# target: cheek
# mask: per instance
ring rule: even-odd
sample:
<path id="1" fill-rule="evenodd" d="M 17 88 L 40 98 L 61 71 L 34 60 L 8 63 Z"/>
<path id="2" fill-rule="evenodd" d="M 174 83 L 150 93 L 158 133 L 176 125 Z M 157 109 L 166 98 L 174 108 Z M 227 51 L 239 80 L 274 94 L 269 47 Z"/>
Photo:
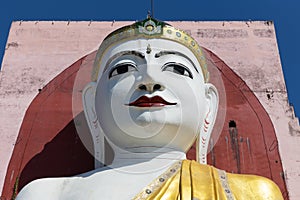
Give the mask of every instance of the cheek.
<path id="1" fill-rule="evenodd" d="M 126 77 L 114 78 L 109 80 L 105 79 L 100 79 L 97 89 L 95 106 L 96 108 L 96 112 L 101 121 L 112 122 L 119 118 L 117 116 L 124 116 L 128 117 L 128 107 L 124 104 L 128 104 L 131 100 L 132 95 L 135 81 L 135 76 L 128 76 Z"/>
<path id="2" fill-rule="evenodd" d="M 124 105 L 124 103 L 128 102 L 129 99 L 132 94 L 135 83 L 135 78 L 134 76 L 130 76 L 124 77 L 120 76 L 119 78 L 117 77 L 113 78 L 109 80 L 100 80 L 99 83 L 100 85 L 98 90 L 97 88 L 97 93 L 98 91 L 100 95 L 101 93 L 101 98 L 108 99 L 111 104 L 120 105 L 120 104 Z"/>
<path id="3" fill-rule="evenodd" d="M 204 97 L 204 84 L 200 81 L 194 78 L 194 79 L 189 78 L 184 76 L 177 75 L 170 72 L 163 72 L 161 78 L 166 88 L 170 91 L 177 96 L 178 99 L 182 101 L 183 104 L 192 103 L 197 100 L 203 99 Z"/>
<path id="4" fill-rule="evenodd" d="M 124 119 L 129 119 L 128 108 L 125 104 L 129 103 L 135 78 L 132 76 L 125 77 L 115 78 L 110 80 L 104 79 L 100 79 L 97 88 L 96 95 L 96 99 L 95 106 L 97 115 L 102 128 L 107 132 L 114 131 L 119 131 L 119 127 L 124 127 L 123 123 Z"/>
<path id="5" fill-rule="evenodd" d="M 205 88 L 204 83 L 203 83 L 199 80 L 196 78 L 192 79 L 178 76 L 177 77 L 169 75 L 169 77 L 165 79 L 169 81 L 166 84 L 166 88 L 176 95 L 176 97 L 178 100 L 179 107 L 180 107 L 184 116 L 184 119 L 187 119 L 187 121 L 195 121 L 199 120 L 201 121 L 202 116 L 206 114 L 207 110 L 207 101 L 205 95 Z"/>

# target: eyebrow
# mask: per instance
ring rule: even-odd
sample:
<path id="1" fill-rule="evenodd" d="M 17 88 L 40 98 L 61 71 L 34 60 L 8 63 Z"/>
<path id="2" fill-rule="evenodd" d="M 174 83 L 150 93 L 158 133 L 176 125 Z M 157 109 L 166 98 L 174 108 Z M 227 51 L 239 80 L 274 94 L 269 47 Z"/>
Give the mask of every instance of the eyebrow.
<path id="1" fill-rule="evenodd" d="M 197 68 L 193 62 L 189 57 L 182 53 L 177 51 L 161 51 L 155 54 L 155 58 L 158 58 L 165 55 L 171 55 L 169 54 L 174 55 L 178 55 L 185 58 L 186 59 L 191 63 L 197 72 L 198 74 L 199 72 Z"/>
<path id="2" fill-rule="evenodd" d="M 132 55 L 137 56 L 143 59 L 145 58 L 145 56 L 142 52 L 131 50 L 129 51 L 124 51 L 114 54 L 111 58 L 110 57 L 106 63 L 105 68 L 104 66 L 104 71 L 102 72 L 106 71 L 109 66 L 114 59 L 121 56 L 128 55 Z"/>

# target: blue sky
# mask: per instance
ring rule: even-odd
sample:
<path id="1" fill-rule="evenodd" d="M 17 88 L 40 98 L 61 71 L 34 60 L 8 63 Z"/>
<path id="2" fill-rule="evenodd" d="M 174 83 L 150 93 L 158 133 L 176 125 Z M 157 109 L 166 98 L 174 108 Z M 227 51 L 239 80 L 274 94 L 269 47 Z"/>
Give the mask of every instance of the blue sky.
<path id="1" fill-rule="evenodd" d="M 227 20 L 270 20 L 274 21 L 275 25 L 281 60 L 286 81 L 290 103 L 294 105 L 297 115 L 300 116 L 300 95 L 299 82 L 300 66 L 299 61 L 295 58 L 299 57 L 300 37 L 300 0 L 243 0 L 245 1 L 237 0 L 186 0 L 182 1 L 174 0 L 154 0 L 154 17 L 163 20 L 218 20 L 222 21 Z M 24 1 L 18 0 L 2 0 L 0 10 L 0 61 L 2 62 L 5 46 L 11 22 L 19 20 L 91 20 L 95 21 L 108 20 L 139 20 L 145 18 L 148 10 L 150 10 L 150 0 L 114 0 L 107 1 L 95 0 L 53 0 L 49 1 L 33 0 L 28 0 Z"/>

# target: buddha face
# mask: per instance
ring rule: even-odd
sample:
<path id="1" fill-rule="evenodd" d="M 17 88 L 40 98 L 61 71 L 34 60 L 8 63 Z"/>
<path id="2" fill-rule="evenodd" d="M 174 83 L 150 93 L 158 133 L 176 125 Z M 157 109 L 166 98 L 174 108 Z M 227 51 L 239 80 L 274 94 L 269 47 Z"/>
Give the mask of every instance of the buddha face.
<path id="1" fill-rule="evenodd" d="M 100 64 L 100 70 L 96 88 L 95 103 L 95 111 L 102 129 L 109 142 L 114 145 L 129 151 L 147 147 L 165 147 L 178 150 L 185 151 L 192 145 L 200 130 L 203 125 L 205 116 L 209 115 L 211 105 L 208 93 L 213 87 L 209 84 L 204 83 L 201 68 L 194 55 L 189 49 L 182 45 L 172 41 L 160 39 L 140 39 L 125 42 L 114 46 L 107 50 Z"/>

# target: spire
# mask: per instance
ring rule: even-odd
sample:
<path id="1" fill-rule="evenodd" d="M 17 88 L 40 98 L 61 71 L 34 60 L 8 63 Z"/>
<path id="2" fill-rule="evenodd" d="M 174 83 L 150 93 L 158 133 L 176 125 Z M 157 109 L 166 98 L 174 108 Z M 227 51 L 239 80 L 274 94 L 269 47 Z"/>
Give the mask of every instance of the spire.
<path id="1" fill-rule="evenodd" d="M 150 11 L 148 11 L 147 18 L 149 19 L 150 18 L 154 18 L 153 4 L 153 0 L 150 0 Z"/>
<path id="2" fill-rule="evenodd" d="M 153 0 L 151 0 L 151 17 L 154 18 L 154 14 L 153 5 Z"/>

